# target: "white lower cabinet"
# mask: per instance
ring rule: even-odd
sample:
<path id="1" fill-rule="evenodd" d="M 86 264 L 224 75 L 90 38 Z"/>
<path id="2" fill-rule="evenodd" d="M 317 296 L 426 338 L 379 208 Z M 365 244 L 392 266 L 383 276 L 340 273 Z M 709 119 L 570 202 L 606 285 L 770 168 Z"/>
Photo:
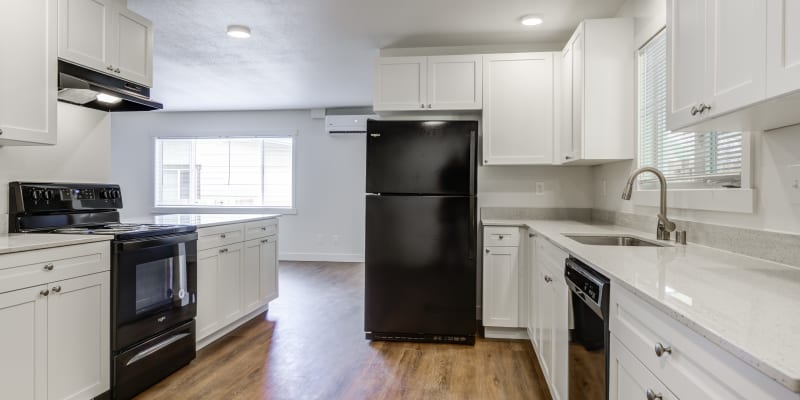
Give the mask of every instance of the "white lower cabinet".
<path id="1" fill-rule="evenodd" d="M 636 400 L 649 399 L 672 400 L 677 399 L 654 375 L 619 342 L 617 338 L 612 336 L 610 341 L 609 380 L 609 400 Z"/>
<path id="2" fill-rule="evenodd" d="M 536 318 L 539 325 L 538 346 L 537 354 L 552 397 L 557 400 L 567 400 L 568 380 L 568 356 L 569 334 L 568 317 L 569 309 L 569 291 L 564 278 L 565 259 L 569 256 L 543 238 L 536 237 L 535 262 L 537 271 L 536 296 L 538 314 Z"/>
<path id="3" fill-rule="evenodd" d="M 196 322 L 198 347 L 202 347 L 245 322 L 256 313 L 265 311 L 269 302 L 278 297 L 277 242 L 277 219 L 268 219 L 261 221 L 222 225 L 198 229 L 198 301 Z"/>
<path id="4" fill-rule="evenodd" d="M 517 288 L 519 271 L 518 254 L 519 247 L 487 247 L 484 252 L 483 279 L 484 288 L 483 305 L 483 322 L 485 326 L 508 327 L 518 327 L 518 292 Z"/>
<path id="5" fill-rule="evenodd" d="M 0 397 L 11 399 L 55 400 L 70 399 L 88 399 L 99 395 L 110 389 L 110 286 L 109 259 L 110 247 L 107 241 L 90 245 L 79 245 L 43 250 L 23 252 L 0 256 L 0 274 L 15 270 L 29 270 L 33 266 L 39 267 L 41 282 L 37 285 L 0 293 Z M 95 259 L 94 265 L 100 272 L 48 282 L 48 277 L 65 277 L 63 270 L 72 266 L 62 260 L 41 262 L 60 249 L 72 253 L 84 253 L 87 258 Z"/>

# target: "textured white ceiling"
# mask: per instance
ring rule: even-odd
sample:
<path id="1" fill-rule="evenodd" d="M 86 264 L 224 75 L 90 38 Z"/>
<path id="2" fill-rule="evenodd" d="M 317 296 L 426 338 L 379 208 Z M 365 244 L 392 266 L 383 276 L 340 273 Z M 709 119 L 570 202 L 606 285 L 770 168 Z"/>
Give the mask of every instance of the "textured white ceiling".
<path id="1" fill-rule="evenodd" d="M 229 110 L 286 109 L 369 105 L 372 101 L 372 63 L 381 48 L 516 44 L 564 42 L 581 19 L 613 16 L 624 0 L 168 0 L 128 0 L 128 7 L 152 20 L 155 27 L 154 78 L 153 98 L 164 103 L 167 110 Z M 252 38 L 244 40 L 230 38 L 225 33 L 226 25 L 243 24 L 252 27 Z M 518 23 L 518 17 L 531 13 L 542 14 L 546 23 L 536 27 L 525 27 Z"/>

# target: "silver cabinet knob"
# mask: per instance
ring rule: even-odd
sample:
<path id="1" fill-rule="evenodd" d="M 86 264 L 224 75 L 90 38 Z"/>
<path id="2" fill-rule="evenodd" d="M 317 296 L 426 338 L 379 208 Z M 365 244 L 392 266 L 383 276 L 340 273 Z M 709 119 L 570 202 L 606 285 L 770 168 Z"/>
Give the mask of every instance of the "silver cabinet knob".
<path id="1" fill-rule="evenodd" d="M 531 233 L 530 234 L 529 232 L 528 237 L 531 238 L 535 237 L 535 234 Z"/>
<path id="2" fill-rule="evenodd" d="M 505 237 L 503 235 L 499 235 L 499 240 L 501 240 Z"/>
<path id="3" fill-rule="evenodd" d="M 224 249 L 220 249 L 219 252 L 220 253 L 226 253 L 230 250 L 227 248 L 222 248 Z"/>
<path id="4" fill-rule="evenodd" d="M 564 156 L 565 160 L 569 160 L 573 158 L 570 156 L 565 156 L 565 158 Z"/>
<path id="5" fill-rule="evenodd" d="M 49 290 L 45 289 L 40 291 L 40 295 L 44 297 L 49 295 Z"/>
<path id="6" fill-rule="evenodd" d="M 106 67 L 108 69 L 106 70 L 113 71 L 113 66 L 111 65 L 109 65 Z"/>
<path id="7" fill-rule="evenodd" d="M 486 254 L 490 253 L 490 250 L 489 249 L 485 249 L 485 253 L 488 253 Z"/>
<path id="8" fill-rule="evenodd" d="M 488 160 L 484 160 L 484 164 L 488 164 L 490 162 Z"/>
<path id="9" fill-rule="evenodd" d="M 265 240 L 261 240 L 261 243 L 269 243 L 269 240 L 267 239 L 263 239 Z"/>
<path id="10" fill-rule="evenodd" d="M 547 283 L 549 283 L 553 281 L 552 277 L 546 275 L 545 274 L 544 279 Z"/>
<path id="11" fill-rule="evenodd" d="M 657 393 L 653 390 L 652 389 L 648 389 L 646 393 L 647 399 L 648 400 L 662 400 L 663 398 L 662 394 L 661 393 Z"/>
<path id="12" fill-rule="evenodd" d="M 4 134 L 3 133 L 3 131 L 1 128 L 0 130 L 0 135 Z"/>
<path id="13" fill-rule="evenodd" d="M 119 68 L 118 67 L 114 69 L 115 74 L 116 73 L 120 73 L 121 72 Z"/>
<path id="14" fill-rule="evenodd" d="M 659 357 L 666 353 L 671 354 L 672 354 L 672 350 L 670 346 L 664 347 L 662 343 L 658 343 L 657 342 L 654 348 L 655 354 Z"/>
<path id="15" fill-rule="evenodd" d="M 692 106 L 690 110 L 690 114 L 693 116 L 694 116 L 701 112 L 697 106 Z"/>
<path id="16" fill-rule="evenodd" d="M 425 108 L 425 104 L 421 104 L 421 106 L 420 104 L 421 108 L 425 109 L 423 108 Z"/>
<path id="17" fill-rule="evenodd" d="M 225 239 L 227 237 L 226 234 L 220 234 L 220 238 Z"/>
<path id="18" fill-rule="evenodd" d="M 62 289 L 61 286 L 55 286 L 52 288 L 52 292 L 55 293 L 60 293 Z"/>
<path id="19" fill-rule="evenodd" d="M 51 264 L 47 264 L 42 268 L 47 271 L 52 271 L 54 268 L 54 264 L 50 263 Z"/>
<path id="20" fill-rule="evenodd" d="M 263 231 L 266 231 L 267 228 L 265 227 L 261 227 L 262 232 Z"/>
<path id="21" fill-rule="evenodd" d="M 427 106 L 429 109 L 432 108 L 432 104 L 428 104 L 428 106 Z"/>

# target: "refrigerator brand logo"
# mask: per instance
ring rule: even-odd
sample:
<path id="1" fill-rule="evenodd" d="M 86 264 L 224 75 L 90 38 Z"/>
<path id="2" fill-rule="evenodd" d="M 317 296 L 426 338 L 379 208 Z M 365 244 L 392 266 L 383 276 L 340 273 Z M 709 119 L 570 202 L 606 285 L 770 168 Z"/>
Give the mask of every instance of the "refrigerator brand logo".
<path id="1" fill-rule="evenodd" d="M 373 133 L 369 135 L 372 137 L 379 137 L 382 135 L 379 133 Z"/>

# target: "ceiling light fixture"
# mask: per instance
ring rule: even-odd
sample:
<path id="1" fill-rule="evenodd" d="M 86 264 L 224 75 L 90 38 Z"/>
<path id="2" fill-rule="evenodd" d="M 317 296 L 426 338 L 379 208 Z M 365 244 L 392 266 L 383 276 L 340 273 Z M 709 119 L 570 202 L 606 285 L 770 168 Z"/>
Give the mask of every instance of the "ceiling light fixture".
<path id="1" fill-rule="evenodd" d="M 520 22 L 522 25 L 529 26 L 533 26 L 541 24 L 543 21 L 542 17 L 538 15 L 526 15 L 520 18 Z"/>
<path id="2" fill-rule="evenodd" d="M 110 104 L 114 104 L 118 103 L 123 100 L 122 99 L 118 97 L 110 95 L 103 93 L 98 93 L 96 97 L 97 101 Z"/>
<path id="3" fill-rule="evenodd" d="M 232 37 L 237 38 L 249 38 L 251 35 L 251 31 L 249 27 L 244 25 L 229 25 L 227 28 L 227 34 Z"/>

